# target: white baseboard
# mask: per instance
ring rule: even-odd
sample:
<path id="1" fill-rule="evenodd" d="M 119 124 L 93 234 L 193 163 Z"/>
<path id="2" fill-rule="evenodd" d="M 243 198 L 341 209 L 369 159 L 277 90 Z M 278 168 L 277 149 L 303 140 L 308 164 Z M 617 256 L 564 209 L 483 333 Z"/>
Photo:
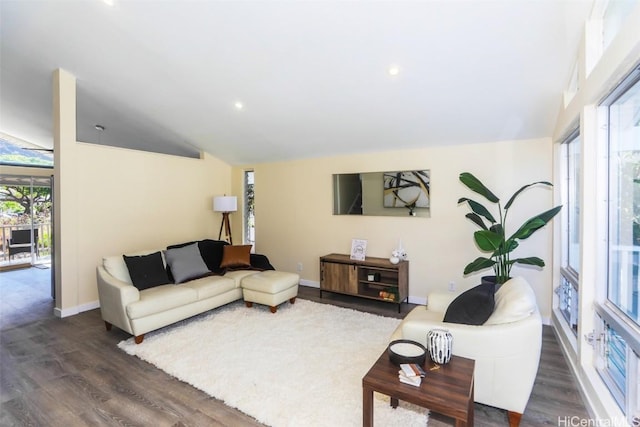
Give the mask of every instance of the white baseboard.
<path id="1" fill-rule="evenodd" d="M 299 285 L 300 284 L 301 286 L 305 286 L 319 289 L 320 285 L 319 282 L 304 279 L 300 279 Z"/>
<path id="2" fill-rule="evenodd" d="M 101 307 L 98 300 L 92 302 L 64 309 L 54 308 L 54 315 L 59 318 L 62 318 L 72 316 L 78 314 L 82 312 L 88 311 Z"/>
<path id="3" fill-rule="evenodd" d="M 412 304 L 425 305 L 426 305 L 427 301 L 427 298 L 423 297 L 408 296 L 408 302 Z"/>

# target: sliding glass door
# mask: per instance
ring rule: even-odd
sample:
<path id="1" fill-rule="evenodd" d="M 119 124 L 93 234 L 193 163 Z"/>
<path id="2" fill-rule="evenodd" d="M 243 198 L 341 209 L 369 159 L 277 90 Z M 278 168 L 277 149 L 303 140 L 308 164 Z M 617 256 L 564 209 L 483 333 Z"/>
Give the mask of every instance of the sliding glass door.
<path id="1" fill-rule="evenodd" d="M 53 231 L 52 216 L 51 177 L 15 176 L 2 175 L 0 179 L 0 234 L 1 240 L 0 265 L 11 266 L 26 264 L 35 265 L 51 263 L 52 235 Z"/>

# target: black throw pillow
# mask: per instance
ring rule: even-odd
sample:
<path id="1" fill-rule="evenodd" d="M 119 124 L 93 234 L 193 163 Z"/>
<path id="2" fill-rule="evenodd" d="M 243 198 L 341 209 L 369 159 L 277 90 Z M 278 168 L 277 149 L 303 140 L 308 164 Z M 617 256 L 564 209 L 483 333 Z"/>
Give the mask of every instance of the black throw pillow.
<path id="1" fill-rule="evenodd" d="M 275 268 L 271 265 L 267 256 L 260 254 L 250 254 L 250 261 L 252 268 L 262 270 L 275 270 Z"/>
<path id="2" fill-rule="evenodd" d="M 133 285 L 140 290 L 148 289 L 153 287 L 170 283 L 160 252 L 156 252 L 148 255 L 138 256 L 132 256 L 122 255 L 127 266 Z"/>
<path id="3" fill-rule="evenodd" d="M 447 308 L 443 322 L 473 325 L 483 325 L 493 312 L 494 304 L 495 284 L 482 284 L 464 292 L 454 299 Z"/>
<path id="4" fill-rule="evenodd" d="M 223 247 L 229 244 L 225 241 L 221 241 L 208 239 L 203 240 L 199 241 L 199 248 L 204 261 L 210 271 L 218 274 L 224 271 L 220 266 L 223 256 Z"/>

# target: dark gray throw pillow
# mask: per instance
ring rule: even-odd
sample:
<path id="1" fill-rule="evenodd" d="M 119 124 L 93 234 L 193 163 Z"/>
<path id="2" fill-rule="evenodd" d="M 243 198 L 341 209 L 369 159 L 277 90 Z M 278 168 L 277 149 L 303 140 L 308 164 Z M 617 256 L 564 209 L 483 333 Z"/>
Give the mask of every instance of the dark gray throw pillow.
<path id="1" fill-rule="evenodd" d="M 189 280 L 205 276 L 210 272 L 202 257 L 197 242 L 183 247 L 165 250 L 165 257 L 176 284 L 182 283 Z"/>
<path id="2" fill-rule="evenodd" d="M 220 264 L 223 256 L 223 247 L 230 244 L 225 241 L 206 239 L 198 241 L 194 241 L 171 245 L 167 247 L 167 250 L 187 246 L 191 244 L 197 243 L 202 257 L 205 263 L 210 271 L 219 274 L 224 272 L 225 270 L 220 268 Z M 168 269 L 169 278 L 172 279 L 172 275 L 170 269 Z"/>
<path id="3" fill-rule="evenodd" d="M 494 304 L 495 284 L 482 284 L 464 292 L 454 299 L 447 308 L 443 322 L 473 325 L 483 325 L 493 312 Z"/>
<path id="4" fill-rule="evenodd" d="M 127 266 L 133 285 L 140 290 L 147 289 L 153 287 L 170 283 L 169 279 L 164 266 L 161 253 L 159 251 L 151 254 L 140 256 L 132 256 L 122 255 Z"/>

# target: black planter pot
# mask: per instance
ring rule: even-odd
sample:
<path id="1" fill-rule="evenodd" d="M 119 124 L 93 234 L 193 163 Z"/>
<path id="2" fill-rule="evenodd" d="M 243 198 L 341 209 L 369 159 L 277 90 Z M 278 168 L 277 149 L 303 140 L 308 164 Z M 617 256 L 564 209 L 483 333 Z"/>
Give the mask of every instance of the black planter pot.
<path id="1" fill-rule="evenodd" d="M 494 275 L 490 275 L 492 276 L 482 276 L 481 279 L 481 284 L 494 284 L 494 286 L 497 282 L 497 277 Z"/>
<path id="2" fill-rule="evenodd" d="M 495 290 L 500 289 L 498 288 L 502 285 L 497 283 L 497 278 L 494 274 L 490 276 L 482 276 L 481 279 L 481 284 L 493 284 Z"/>

